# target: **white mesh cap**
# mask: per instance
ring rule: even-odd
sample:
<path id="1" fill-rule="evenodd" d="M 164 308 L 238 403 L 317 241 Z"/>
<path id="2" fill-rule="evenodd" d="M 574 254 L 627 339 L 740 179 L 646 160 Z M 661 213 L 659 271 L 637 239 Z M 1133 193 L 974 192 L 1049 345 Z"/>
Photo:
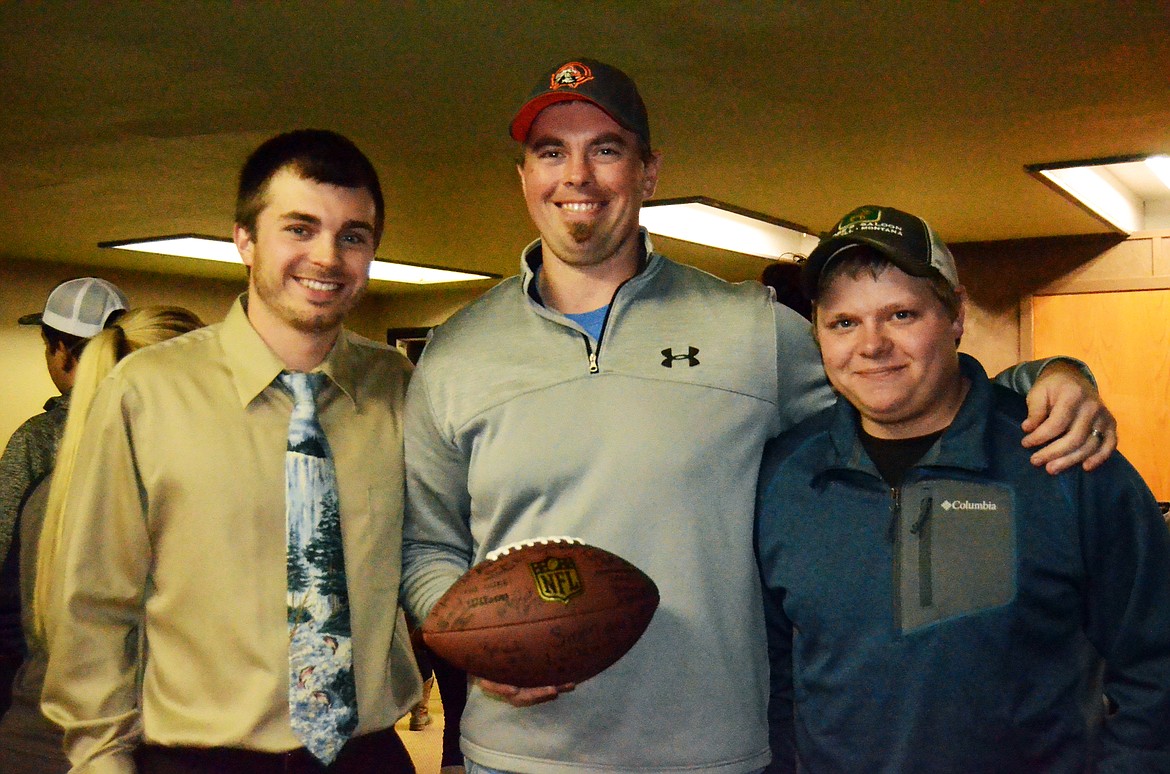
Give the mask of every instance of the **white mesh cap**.
<path id="1" fill-rule="evenodd" d="M 128 308 L 128 300 L 121 290 L 108 281 L 93 277 L 83 277 L 62 282 L 50 293 L 43 312 L 24 316 L 19 319 L 21 325 L 37 325 L 42 323 L 62 332 L 85 338 L 91 338 L 102 330 L 111 314 Z"/>

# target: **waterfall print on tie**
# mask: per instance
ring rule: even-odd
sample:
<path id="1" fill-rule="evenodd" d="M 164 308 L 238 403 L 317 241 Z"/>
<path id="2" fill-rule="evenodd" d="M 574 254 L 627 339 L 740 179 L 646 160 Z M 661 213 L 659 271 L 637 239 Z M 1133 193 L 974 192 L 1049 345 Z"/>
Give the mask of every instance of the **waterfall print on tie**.
<path id="1" fill-rule="evenodd" d="M 349 609 L 335 472 L 327 440 L 317 419 L 315 397 L 325 377 L 321 374 L 285 373 L 279 379 L 293 393 L 294 405 L 290 421 L 286 459 L 286 488 L 288 555 L 289 701 L 293 730 L 313 755 L 326 764 L 332 762 L 358 723 L 354 682 Z"/>

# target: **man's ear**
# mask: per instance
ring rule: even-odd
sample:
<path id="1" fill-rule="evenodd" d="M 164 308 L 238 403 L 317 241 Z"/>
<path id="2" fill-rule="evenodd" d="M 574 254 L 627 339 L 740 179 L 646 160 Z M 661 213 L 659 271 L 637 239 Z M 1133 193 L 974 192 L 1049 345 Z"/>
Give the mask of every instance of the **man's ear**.
<path id="1" fill-rule="evenodd" d="M 954 338 L 957 346 L 960 342 L 965 329 L 965 314 L 968 302 L 968 297 L 964 286 L 958 286 L 954 289 L 959 301 L 959 306 L 956 317 L 953 323 Z"/>
<path id="2" fill-rule="evenodd" d="M 524 172 L 524 161 L 522 157 L 516 163 L 516 170 L 521 183 L 522 195 L 526 195 L 526 186 Z"/>
<path id="3" fill-rule="evenodd" d="M 237 223 L 234 227 L 233 232 L 233 239 L 244 265 L 250 270 L 254 259 L 254 251 L 255 243 L 253 235 L 243 226 Z"/>
<path id="4" fill-rule="evenodd" d="M 648 160 L 644 162 L 643 201 L 652 198 L 656 190 L 661 162 L 661 151 L 652 151 Z"/>

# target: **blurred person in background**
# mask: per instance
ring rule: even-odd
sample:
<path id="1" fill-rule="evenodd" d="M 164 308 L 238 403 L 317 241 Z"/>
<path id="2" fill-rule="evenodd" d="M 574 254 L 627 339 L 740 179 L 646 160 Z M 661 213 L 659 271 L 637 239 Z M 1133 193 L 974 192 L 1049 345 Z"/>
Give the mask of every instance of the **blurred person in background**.
<path id="1" fill-rule="evenodd" d="M 11 436 L 0 460 L 0 621 L 0 715 L 8 709 L 15 675 L 27 652 L 22 632 L 20 514 L 25 502 L 53 469 L 57 447 L 64 429 L 79 358 L 87 342 L 128 307 L 124 292 L 108 281 L 94 277 L 82 277 L 60 283 L 50 292 L 42 312 L 23 315 L 18 322 L 24 326 L 38 326 L 44 343 L 46 368 L 60 395 L 49 399 L 44 406 L 44 412 L 27 420 Z"/>
<path id="2" fill-rule="evenodd" d="M 800 281 L 804 258 L 793 261 L 780 260 L 769 263 L 761 273 L 760 282 L 773 289 L 778 302 L 794 310 L 806 320 L 811 320 L 811 303 L 805 294 Z"/>
<path id="3" fill-rule="evenodd" d="M 139 349 L 202 327 L 202 321 L 194 314 L 178 307 L 150 306 L 127 311 L 90 339 L 70 372 L 73 380 L 68 414 L 57 451 L 54 469 L 26 498 L 19 513 L 20 579 L 23 636 L 28 651 L 14 679 L 12 705 L 0 721 L 0 770 L 6 774 L 63 774 L 70 769 L 62 748 L 62 731 L 40 713 L 40 699 L 48 657 L 45 636 L 45 610 L 52 579 L 53 561 L 70 474 L 76 462 L 81 436 L 98 385 L 122 358 Z"/>

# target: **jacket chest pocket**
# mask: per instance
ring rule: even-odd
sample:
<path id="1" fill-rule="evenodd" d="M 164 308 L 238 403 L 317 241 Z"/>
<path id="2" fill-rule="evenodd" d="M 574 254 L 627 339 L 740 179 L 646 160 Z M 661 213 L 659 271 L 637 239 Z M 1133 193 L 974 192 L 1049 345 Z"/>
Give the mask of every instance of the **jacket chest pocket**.
<path id="1" fill-rule="evenodd" d="M 963 482 L 931 482 L 909 487 L 903 491 L 898 517 L 898 543 L 895 554 L 896 614 L 902 633 L 951 618 L 1009 604 L 1016 595 L 1016 542 L 1013 500 L 1010 490 L 1001 486 Z"/>

